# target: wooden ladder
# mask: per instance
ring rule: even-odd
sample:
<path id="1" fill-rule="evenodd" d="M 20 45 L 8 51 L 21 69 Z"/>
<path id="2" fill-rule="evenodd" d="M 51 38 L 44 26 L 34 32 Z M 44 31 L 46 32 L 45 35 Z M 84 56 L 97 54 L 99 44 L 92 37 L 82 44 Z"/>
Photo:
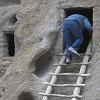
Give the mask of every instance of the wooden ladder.
<path id="1" fill-rule="evenodd" d="M 77 100 L 83 97 L 82 96 L 81 94 L 80 96 L 81 88 L 82 87 L 86 86 L 84 85 L 86 84 L 83 84 L 84 77 L 90 76 L 90 74 L 86 74 L 87 65 L 88 65 L 92 62 L 89 62 L 90 55 L 93 53 L 84 53 L 85 55 L 83 59 L 83 62 L 81 63 L 71 63 L 71 65 L 80 65 L 80 69 L 79 73 L 60 73 L 62 69 L 62 67 L 66 67 L 67 65 L 68 64 L 64 64 L 65 60 L 65 56 L 62 56 L 65 54 L 60 54 L 62 57 L 59 63 L 60 64 L 55 64 L 53 65 L 57 67 L 54 73 L 50 73 L 51 76 L 52 74 L 52 77 L 50 83 L 46 82 L 43 83 L 49 86 L 47 88 L 45 92 L 46 93 L 38 93 L 43 96 L 42 100 L 49 100 L 49 97 L 55 97 L 66 98 L 70 98 L 72 100 Z M 76 83 L 77 84 L 55 84 L 57 80 L 57 76 L 58 77 L 60 76 L 78 76 Z M 51 93 L 53 89 L 53 87 L 75 87 L 75 88 L 72 95 L 67 95 L 57 94 L 53 94 Z"/>

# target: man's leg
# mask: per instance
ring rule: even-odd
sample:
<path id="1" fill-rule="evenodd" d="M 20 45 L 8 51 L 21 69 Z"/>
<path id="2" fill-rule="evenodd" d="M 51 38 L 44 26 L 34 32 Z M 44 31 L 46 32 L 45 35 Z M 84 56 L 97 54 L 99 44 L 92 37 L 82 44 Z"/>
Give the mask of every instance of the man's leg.
<path id="1" fill-rule="evenodd" d="M 67 64 L 71 63 L 72 57 L 72 52 L 69 50 L 68 49 L 72 46 L 72 42 L 71 44 L 67 44 L 66 47 L 66 62 Z"/>
<path id="2" fill-rule="evenodd" d="M 82 31 L 78 23 L 74 21 L 71 26 L 71 32 L 75 40 L 73 44 L 72 43 L 72 48 L 76 50 L 77 52 L 78 50 L 79 49 L 81 44 L 82 44 L 83 40 L 83 38 Z"/>
<path id="3" fill-rule="evenodd" d="M 73 41 L 74 43 L 73 35 L 71 33 L 70 29 L 70 25 L 71 21 L 69 20 L 64 24 L 63 31 L 63 38 L 64 42 L 66 45 L 66 60 L 68 60 L 69 64 L 72 58 L 72 52 L 68 50 L 69 48 L 70 46 L 71 48 Z"/>

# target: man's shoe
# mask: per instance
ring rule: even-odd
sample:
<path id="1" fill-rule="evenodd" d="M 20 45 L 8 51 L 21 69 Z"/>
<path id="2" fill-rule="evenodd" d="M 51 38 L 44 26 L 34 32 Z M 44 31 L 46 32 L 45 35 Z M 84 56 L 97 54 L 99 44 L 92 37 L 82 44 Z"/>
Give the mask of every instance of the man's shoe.
<path id="1" fill-rule="evenodd" d="M 78 55 L 79 57 L 80 55 L 74 48 L 70 47 L 71 48 L 67 49 L 74 53 Z"/>
<path id="2" fill-rule="evenodd" d="M 71 61 L 68 57 L 66 60 L 66 64 L 71 64 Z"/>

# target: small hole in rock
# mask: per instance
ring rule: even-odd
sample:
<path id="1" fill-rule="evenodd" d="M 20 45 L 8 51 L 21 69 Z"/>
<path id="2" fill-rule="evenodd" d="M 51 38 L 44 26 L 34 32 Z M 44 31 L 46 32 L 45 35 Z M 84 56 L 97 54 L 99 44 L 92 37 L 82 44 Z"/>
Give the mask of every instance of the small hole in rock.
<path id="1" fill-rule="evenodd" d="M 17 22 L 16 14 L 13 14 L 9 19 L 9 23 L 13 25 L 14 24 Z"/>
<path id="2" fill-rule="evenodd" d="M 31 93 L 29 92 L 23 92 L 18 96 L 18 100 L 35 100 Z"/>

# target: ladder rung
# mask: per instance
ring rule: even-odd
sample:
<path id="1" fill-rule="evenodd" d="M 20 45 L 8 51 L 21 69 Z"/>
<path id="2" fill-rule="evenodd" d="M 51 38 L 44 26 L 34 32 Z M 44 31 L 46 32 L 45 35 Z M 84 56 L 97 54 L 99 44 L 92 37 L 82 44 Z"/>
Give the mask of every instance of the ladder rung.
<path id="1" fill-rule="evenodd" d="M 90 62 L 86 62 L 88 63 L 77 63 L 65 64 L 52 64 L 55 66 L 60 66 L 73 65 L 87 65 L 92 63 Z"/>
<path id="2" fill-rule="evenodd" d="M 84 84 L 49 84 L 48 82 L 44 82 L 44 84 L 51 86 L 58 87 L 84 87 L 86 85 Z"/>
<path id="3" fill-rule="evenodd" d="M 85 74 L 73 73 L 60 73 L 58 74 L 50 73 L 50 75 L 61 76 L 82 76 L 83 77 L 90 76 L 90 74 Z"/>
<path id="4" fill-rule="evenodd" d="M 47 96 L 55 97 L 68 98 L 82 98 L 82 96 L 80 95 L 67 95 L 55 94 L 51 94 L 39 93 L 40 95 Z"/>

